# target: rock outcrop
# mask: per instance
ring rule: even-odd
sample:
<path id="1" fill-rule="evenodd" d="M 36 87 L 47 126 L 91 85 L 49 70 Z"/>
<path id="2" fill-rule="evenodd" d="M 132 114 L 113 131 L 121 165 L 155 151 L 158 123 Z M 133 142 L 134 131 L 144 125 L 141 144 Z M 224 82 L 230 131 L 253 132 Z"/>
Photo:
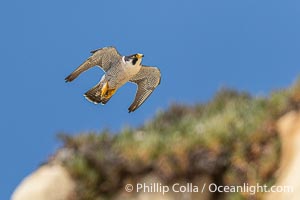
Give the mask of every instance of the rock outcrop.
<path id="1" fill-rule="evenodd" d="M 281 200 L 287 200 L 285 199 L 294 200 L 298 200 L 300 196 L 300 181 L 299 183 L 300 177 L 300 112 L 291 111 L 279 119 L 277 123 L 277 128 L 279 132 L 282 145 L 280 168 L 278 172 L 278 177 L 276 185 L 280 187 L 289 187 L 294 191 L 290 192 L 287 191 L 283 192 L 274 192 L 266 194 L 266 200 L 274 200 L 272 199 Z"/>
<path id="2" fill-rule="evenodd" d="M 246 93 L 242 93 L 231 90 L 222 90 L 208 103 L 191 106 L 177 105 L 172 106 L 167 110 L 157 115 L 154 119 L 138 129 L 124 129 L 118 134 L 113 134 L 108 131 L 97 133 L 90 132 L 73 136 L 65 133 L 60 136 L 64 145 L 48 160 L 48 164 L 41 167 L 23 181 L 13 194 L 12 200 L 61 200 L 132 199 L 144 200 L 151 199 L 185 199 L 189 200 L 196 199 L 261 199 L 268 200 L 299 199 L 300 193 L 300 114 L 299 110 L 300 100 L 300 80 L 296 85 L 286 90 L 275 91 L 267 97 L 253 97 Z M 275 183 L 281 187 L 287 186 L 292 187 L 293 192 L 264 193 L 258 191 L 254 196 L 248 192 L 212 192 L 204 191 L 192 193 L 184 192 L 177 193 L 171 191 L 165 194 L 158 192 L 139 191 L 133 190 L 129 192 L 125 192 L 125 185 L 130 184 L 134 187 L 139 183 L 160 183 L 169 187 L 175 183 L 186 184 L 191 183 L 200 187 L 205 184 L 213 183 L 219 186 L 239 186 L 245 183 L 252 185 L 267 185 Z"/>
<path id="3" fill-rule="evenodd" d="M 41 167 L 37 170 L 24 179 L 21 183 L 17 188 L 13 194 L 11 200 L 69 200 L 73 199 L 71 194 L 74 194 L 75 185 L 65 168 L 58 164 L 48 164 Z"/>

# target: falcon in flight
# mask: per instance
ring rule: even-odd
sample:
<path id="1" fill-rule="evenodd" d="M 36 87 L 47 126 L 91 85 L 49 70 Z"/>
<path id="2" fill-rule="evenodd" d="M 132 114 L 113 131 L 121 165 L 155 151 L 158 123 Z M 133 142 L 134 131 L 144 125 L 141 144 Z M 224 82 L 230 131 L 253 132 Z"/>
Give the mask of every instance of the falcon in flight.
<path id="1" fill-rule="evenodd" d="M 77 78 L 81 73 L 95 66 L 99 66 L 105 73 L 102 77 L 99 83 L 84 94 L 86 99 L 96 104 L 100 103 L 102 104 L 106 104 L 119 88 L 127 82 L 129 82 L 137 84 L 137 90 L 134 101 L 128 109 L 129 113 L 134 111 L 141 106 L 159 84 L 160 84 L 161 76 L 160 72 L 158 68 L 149 66 L 145 66 L 141 64 L 142 58 L 144 55 L 139 53 L 127 56 L 121 56 L 118 52 L 115 47 L 105 47 L 95 50 L 91 51 L 92 55 L 68 76 L 65 79 L 66 82 L 70 82 Z"/>

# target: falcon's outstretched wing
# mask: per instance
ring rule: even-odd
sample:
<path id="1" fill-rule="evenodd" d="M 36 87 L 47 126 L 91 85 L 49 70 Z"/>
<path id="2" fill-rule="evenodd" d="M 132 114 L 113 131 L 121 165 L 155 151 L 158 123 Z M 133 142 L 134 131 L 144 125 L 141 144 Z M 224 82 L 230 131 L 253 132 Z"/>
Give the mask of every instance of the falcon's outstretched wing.
<path id="1" fill-rule="evenodd" d="M 74 71 L 68 76 L 65 79 L 66 82 L 70 82 L 74 80 L 76 78 L 83 72 L 89 69 L 94 66 L 98 65 L 99 66 L 106 72 L 111 66 L 111 64 L 121 59 L 121 55 L 118 52 L 114 47 L 105 47 L 103 48 L 91 51 L 92 55 Z"/>
<path id="2" fill-rule="evenodd" d="M 144 102 L 150 95 L 156 87 L 160 84 L 161 76 L 159 69 L 155 67 L 142 66 L 140 70 L 130 81 L 131 82 L 136 83 L 138 87 L 134 101 L 128 109 L 129 113 L 134 111 L 141 106 Z"/>

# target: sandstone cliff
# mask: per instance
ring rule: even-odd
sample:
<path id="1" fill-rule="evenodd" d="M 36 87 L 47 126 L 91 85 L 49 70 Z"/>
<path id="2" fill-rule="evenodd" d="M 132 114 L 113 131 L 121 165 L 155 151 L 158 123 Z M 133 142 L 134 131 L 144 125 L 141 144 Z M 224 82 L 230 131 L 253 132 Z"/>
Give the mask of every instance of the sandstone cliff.
<path id="1" fill-rule="evenodd" d="M 59 135 L 64 143 L 63 147 L 49 160 L 49 164 L 41 168 L 24 180 L 14 193 L 12 200 L 27 199 L 53 200 L 64 199 L 92 200 L 97 199 L 250 199 L 295 199 L 300 189 L 297 183 L 298 177 L 299 160 L 298 156 L 300 135 L 300 117 L 297 111 L 300 104 L 300 83 L 296 83 L 292 88 L 273 92 L 267 97 L 253 97 L 248 94 L 226 89 L 219 92 L 212 101 L 205 104 L 198 104 L 194 106 L 173 105 L 167 111 L 158 113 L 152 121 L 137 129 L 125 129 L 115 136 L 106 131 L 98 134 L 94 133 L 85 133 L 72 137 L 65 134 Z M 275 184 L 293 185 L 295 191 L 291 193 L 269 194 L 259 192 L 254 195 L 248 191 L 223 193 L 219 192 L 210 192 L 206 186 L 202 192 L 184 192 L 178 193 L 171 191 L 165 194 L 161 192 L 137 191 L 137 183 L 144 183 L 148 185 L 155 183 L 170 187 L 176 183 L 183 185 L 191 183 L 201 189 L 203 185 L 214 184 L 218 186 L 239 186 L 247 183 L 248 185 L 265 184 L 269 187 Z M 125 188 L 128 183 L 133 186 L 133 192 L 126 192 Z M 64 183 L 65 188 L 53 187 L 60 183 Z"/>

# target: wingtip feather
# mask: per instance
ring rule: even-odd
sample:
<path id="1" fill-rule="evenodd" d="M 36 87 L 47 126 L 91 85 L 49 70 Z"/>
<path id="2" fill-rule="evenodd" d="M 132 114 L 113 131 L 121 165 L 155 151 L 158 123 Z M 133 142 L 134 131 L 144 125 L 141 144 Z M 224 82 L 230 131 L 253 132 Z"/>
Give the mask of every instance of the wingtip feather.
<path id="1" fill-rule="evenodd" d="M 66 82 L 70 82 L 74 80 L 75 78 L 74 74 L 73 73 L 69 75 L 64 79 L 65 81 Z"/>

